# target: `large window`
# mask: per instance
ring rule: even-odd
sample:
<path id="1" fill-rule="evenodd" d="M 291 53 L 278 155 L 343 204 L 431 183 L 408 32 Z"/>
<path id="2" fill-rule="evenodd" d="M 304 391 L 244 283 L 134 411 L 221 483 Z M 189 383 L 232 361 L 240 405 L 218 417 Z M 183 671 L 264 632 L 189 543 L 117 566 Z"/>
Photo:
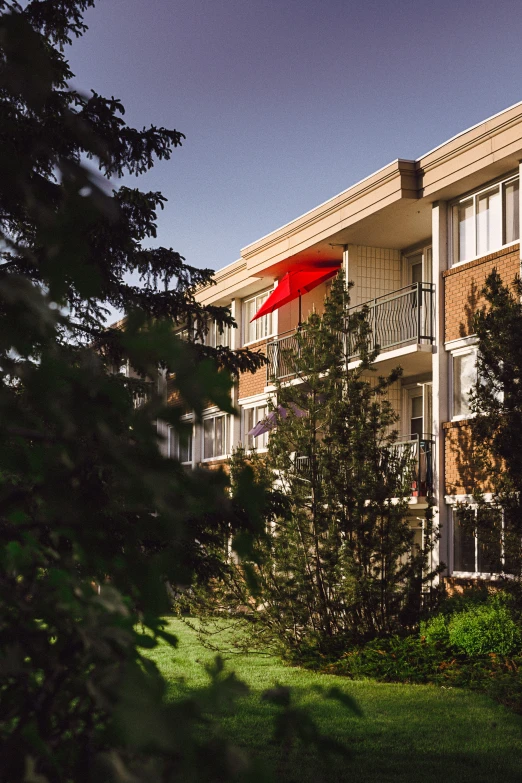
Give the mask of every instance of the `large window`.
<path id="1" fill-rule="evenodd" d="M 453 263 L 460 263 L 476 257 L 483 256 L 519 239 L 519 177 L 512 177 L 464 198 L 453 206 Z"/>
<path id="2" fill-rule="evenodd" d="M 193 453 L 193 427 L 191 423 L 187 422 L 182 434 L 172 427 L 169 430 L 169 457 L 177 459 L 183 464 L 188 465 L 192 465 Z"/>
<path id="3" fill-rule="evenodd" d="M 244 342 L 248 343 L 257 341 L 272 335 L 272 313 L 264 316 L 252 322 L 252 319 L 255 314 L 268 298 L 272 291 L 270 290 L 243 301 Z"/>
<path id="4" fill-rule="evenodd" d="M 209 459 L 226 456 L 227 452 L 227 414 L 218 414 L 203 420 L 203 459 Z"/>
<path id="5" fill-rule="evenodd" d="M 518 525 L 510 523 L 508 513 L 492 506 L 471 511 L 467 520 L 461 520 L 457 514 L 453 511 L 453 571 L 457 573 L 490 575 L 503 573 L 512 574 L 516 572 L 516 564 L 519 560 L 521 544 Z"/>
<path id="6" fill-rule="evenodd" d="M 476 346 L 470 346 L 453 352 L 452 357 L 452 418 L 463 418 L 470 415 L 470 394 L 477 381 L 477 350 Z"/>
<path id="7" fill-rule="evenodd" d="M 267 432 L 255 437 L 248 435 L 248 432 L 254 428 L 258 423 L 264 421 L 268 414 L 268 408 L 266 404 L 258 405 L 244 408 L 242 420 L 243 428 L 243 433 L 242 440 L 245 448 L 250 449 L 255 447 L 258 449 L 266 449 L 268 444 L 268 439 L 269 433 Z"/>

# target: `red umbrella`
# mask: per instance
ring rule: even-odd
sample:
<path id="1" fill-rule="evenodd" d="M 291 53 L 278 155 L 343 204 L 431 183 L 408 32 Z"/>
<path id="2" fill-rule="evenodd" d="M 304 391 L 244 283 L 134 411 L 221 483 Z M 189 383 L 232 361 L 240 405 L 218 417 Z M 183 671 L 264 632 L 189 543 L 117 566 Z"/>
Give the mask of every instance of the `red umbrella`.
<path id="1" fill-rule="evenodd" d="M 301 295 L 312 290 L 323 282 L 333 277 L 339 270 L 341 263 L 337 260 L 323 263 L 308 264 L 289 271 L 284 275 L 275 289 L 251 320 L 254 320 L 270 313 L 287 303 L 299 297 L 299 325 L 301 321 Z"/>

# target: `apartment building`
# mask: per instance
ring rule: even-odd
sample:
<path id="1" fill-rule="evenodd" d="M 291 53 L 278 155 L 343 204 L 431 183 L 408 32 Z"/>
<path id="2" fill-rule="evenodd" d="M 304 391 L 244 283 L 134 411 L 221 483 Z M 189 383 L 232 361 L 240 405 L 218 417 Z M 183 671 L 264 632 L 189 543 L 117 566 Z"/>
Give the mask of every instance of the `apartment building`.
<path id="1" fill-rule="evenodd" d="M 229 416 L 216 409 L 207 409 L 189 444 L 179 444 L 174 437 L 166 438 L 170 452 L 188 465 L 200 463 L 212 467 L 223 463 L 236 445 L 253 446 L 251 429 L 267 416 L 267 400 L 274 394 L 274 378 L 291 379 L 292 369 L 281 357 L 287 356 L 301 313 L 304 321 L 311 310 L 322 311 L 328 281 L 261 318 L 251 320 L 287 272 L 331 262 L 340 263 L 340 273 L 353 283 L 351 307 L 368 305 L 374 337 L 382 349 L 376 363 L 382 373 L 400 364 L 404 374 L 390 394 L 397 413 L 402 444 L 416 457 L 418 470 L 410 501 L 411 525 L 420 537 L 428 494 L 433 496 L 442 536 L 434 557 L 445 564 L 449 579 L 492 578 L 503 569 L 501 542 L 494 567 L 486 557 L 477 537 L 463 534 L 452 513 L 456 502 L 470 496 L 475 478 L 466 461 L 466 444 L 469 440 L 469 390 L 476 376 L 476 340 L 472 332 L 472 315 L 481 304 L 480 291 L 486 276 L 495 266 L 505 281 L 511 281 L 520 270 L 520 213 L 519 184 L 522 155 L 522 102 L 463 132 L 416 160 L 398 159 L 319 206 L 242 249 L 240 258 L 216 273 L 216 285 L 199 293 L 201 303 L 229 305 L 239 328 L 225 335 L 211 334 L 210 339 L 233 348 L 261 349 L 269 359 L 267 368 L 241 376 L 233 391 L 238 416 Z M 268 432 L 254 439 L 258 449 L 266 448 Z"/>

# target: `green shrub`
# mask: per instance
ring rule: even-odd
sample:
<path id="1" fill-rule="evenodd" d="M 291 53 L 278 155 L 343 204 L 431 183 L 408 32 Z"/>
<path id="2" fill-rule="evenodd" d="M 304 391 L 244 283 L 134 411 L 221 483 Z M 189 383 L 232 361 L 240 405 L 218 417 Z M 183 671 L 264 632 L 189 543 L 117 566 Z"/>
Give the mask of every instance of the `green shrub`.
<path id="1" fill-rule="evenodd" d="M 420 629 L 421 638 L 423 636 L 428 644 L 434 644 L 441 643 L 446 645 L 449 643 L 448 618 L 442 613 L 431 618 L 430 620 L 421 622 Z"/>
<path id="2" fill-rule="evenodd" d="M 450 618 L 447 627 L 450 645 L 463 651 L 470 656 L 478 656 L 490 653 L 509 655 L 520 649 L 522 642 L 522 637 L 519 626 L 515 622 L 508 606 L 499 600 L 492 600 L 485 604 L 473 606 L 466 610 L 455 614 Z"/>

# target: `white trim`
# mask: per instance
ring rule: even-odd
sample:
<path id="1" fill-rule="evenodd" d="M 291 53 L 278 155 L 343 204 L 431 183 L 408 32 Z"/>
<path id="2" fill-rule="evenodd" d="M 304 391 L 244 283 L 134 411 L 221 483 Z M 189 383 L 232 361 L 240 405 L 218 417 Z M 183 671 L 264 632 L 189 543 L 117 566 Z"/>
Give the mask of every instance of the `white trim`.
<path id="1" fill-rule="evenodd" d="M 415 342 L 415 343 L 402 347 L 387 351 L 381 352 L 375 360 L 374 364 L 378 364 L 386 360 L 392 360 L 414 353 L 420 352 L 433 353 L 435 346 L 430 344 L 420 344 Z M 348 369 L 353 369 L 359 366 L 362 360 L 358 359 L 348 363 Z"/>
<path id="2" fill-rule="evenodd" d="M 230 445 L 231 431 L 230 414 L 225 413 L 216 407 L 212 413 L 205 412 L 202 416 L 200 431 L 201 451 L 201 461 L 205 463 L 220 459 L 227 459 L 230 455 Z M 224 419 L 224 452 L 221 454 L 217 454 L 210 457 L 205 457 L 205 436 L 204 427 L 205 421 L 214 420 L 222 416 Z M 214 436 L 215 434 L 215 427 L 214 429 Z"/>
<path id="3" fill-rule="evenodd" d="M 260 403 L 266 400 L 271 396 L 265 392 L 257 394 L 248 397 L 238 398 L 237 403 L 242 406 L 248 406 L 257 404 L 255 403 Z"/>
<path id="4" fill-rule="evenodd" d="M 435 147 L 421 156 L 422 157 L 416 159 L 416 162 L 421 160 L 455 140 L 469 132 L 484 125 L 485 125 L 505 113 L 522 105 L 522 100 L 512 105 L 479 122 L 463 131 L 458 133 L 449 139 Z"/>
<path id="5" fill-rule="evenodd" d="M 471 258 L 465 260 L 456 262 L 451 265 L 451 269 L 459 267 L 477 260 L 485 258 L 490 255 L 500 252 L 511 247 L 519 244 L 520 239 L 513 240 L 514 241 L 501 246 L 484 254 L 475 256 Z"/>
<path id="6" fill-rule="evenodd" d="M 460 495 L 445 495 L 444 499 L 446 503 L 451 506 L 455 505 L 458 503 L 467 503 L 471 505 L 475 503 L 474 496 L 467 494 Z M 489 503 L 493 501 L 493 493 L 484 493 L 482 497 L 484 501 Z"/>
<path id="7" fill-rule="evenodd" d="M 446 351 L 451 352 L 457 351 L 466 347 L 476 345 L 478 342 L 478 338 L 476 334 L 474 334 L 466 337 L 458 338 L 445 342 L 444 345 Z"/>

